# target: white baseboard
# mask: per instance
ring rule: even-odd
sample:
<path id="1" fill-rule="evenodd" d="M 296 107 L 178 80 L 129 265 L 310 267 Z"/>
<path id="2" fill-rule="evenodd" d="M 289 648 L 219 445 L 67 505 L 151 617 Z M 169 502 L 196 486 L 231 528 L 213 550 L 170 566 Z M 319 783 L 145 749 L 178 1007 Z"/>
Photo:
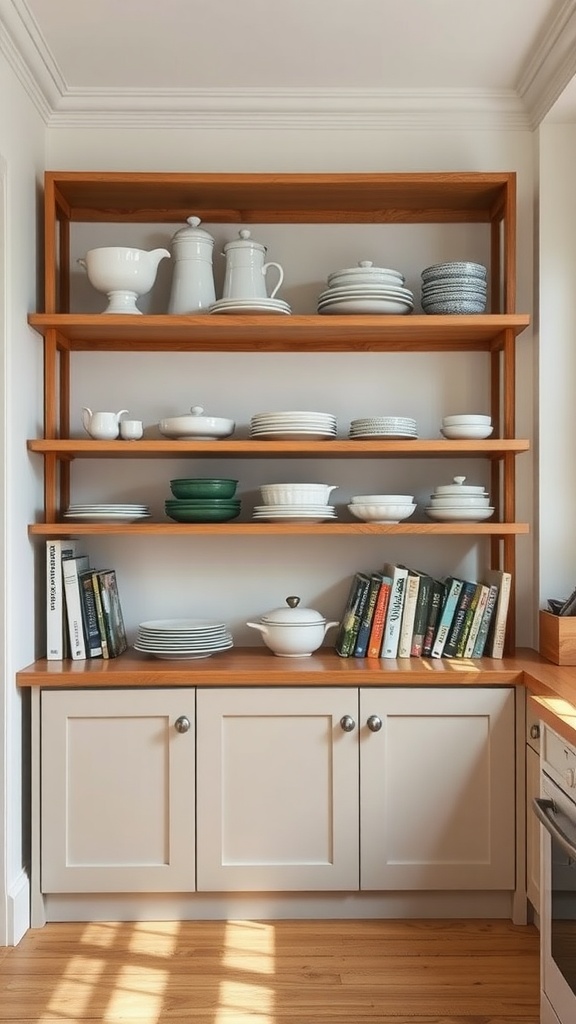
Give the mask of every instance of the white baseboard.
<path id="1" fill-rule="evenodd" d="M 28 876 L 23 870 L 8 891 L 7 916 L 7 945 L 16 946 L 30 927 L 30 885 Z"/>

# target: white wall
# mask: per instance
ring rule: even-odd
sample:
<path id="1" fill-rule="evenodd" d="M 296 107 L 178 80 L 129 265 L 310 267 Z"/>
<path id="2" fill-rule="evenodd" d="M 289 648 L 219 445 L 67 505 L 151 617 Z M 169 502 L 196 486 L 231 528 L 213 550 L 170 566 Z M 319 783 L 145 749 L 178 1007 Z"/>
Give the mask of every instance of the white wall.
<path id="1" fill-rule="evenodd" d="M 538 378 L 540 409 L 538 426 L 540 519 L 539 530 L 540 607 L 546 607 L 546 599 L 567 597 L 576 585 L 576 549 L 573 524 L 573 511 L 576 501 L 576 291 L 576 191 L 574 187 L 574 170 L 576 158 L 576 124 L 544 124 L 539 129 L 539 224 L 540 256 L 539 279 L 539 351 Z"/>
<path id="2" fill-rule="evenodd" d="M 26 525 L 35 515 L 42 501 L 41 468 L 26 456 L 26 439 L 39 431 L 42 408 L 42 347 L 37 336 L 26 326 L 26 314 L 37 305 L 36 283 L 38 271 L 36 252 L 41 212 L 41 186 L 44 163 L 44 125 L 10 70 L 0 56 L 0 168 L 3 208 L 0 219 L 3 230 L 0 258 L 1 289 L 6 291 L 0 306 L 1 357 L 0 362 L 4 399 L 1 430 L 3 451 L 1 477 L 3 528 L 0 554 L 2 586 L 2 678 L 0 682 L 0 819 L 6 827 L 0 839 L 0 944 L 12 944 L 20 938 L 28 924 L 28 885 L 26 876 L 28 795 L 27 790 L 28 743 L 27 700 L 15 687 L 13 674 L 39 653 L 35 641 L 35 552 L 27 537 Z"/>

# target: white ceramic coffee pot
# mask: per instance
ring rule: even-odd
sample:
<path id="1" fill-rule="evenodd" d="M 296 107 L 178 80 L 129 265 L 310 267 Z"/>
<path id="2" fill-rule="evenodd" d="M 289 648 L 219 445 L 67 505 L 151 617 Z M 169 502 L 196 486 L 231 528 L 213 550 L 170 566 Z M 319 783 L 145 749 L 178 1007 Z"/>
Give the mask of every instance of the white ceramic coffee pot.
<path id="1" fill-rule="evenodd" d="M 109 411 L 98 411 L 94 412 L 88 407 L 82 408 L 82 422 L 85 430 L 92 438 L 100 440 L 113 440 L 117 438 L 120 430 L 120 417 L 129 411 L 124 409 L 116 413 Z"/>
<path id="2" fill-rule="evenodd" d="M 222 297 L 226 299 L 259 299 L 274 298 L 282 283 L 284 276 L 283 268 L 279 263 L 265 262 L 266 249 L 264 245 L 253 240 L 249 230 L 243 228 L 239 233 L 239 239 L 229 242 L 225 245 L 223 254 L 226 258 L 226 269 Z M 269 296 L 267 292 L 266 279 L 269 268 L 275 268 L 278 273 L 278 281 Z"/>
<path id="3" fill-rule="evenodd" d="M 173 236 L 172 243 L 174 266 L 171 291 L 168 308 L 169 314 L 190 314 L 205 312 L 215 301 L 215 287 L 213 273 L 213 256 L 214 238 L 206 231 L 200 227 L 200 218 L 192 216 L 187 219 L 187 227 L 182 228 Z"/>

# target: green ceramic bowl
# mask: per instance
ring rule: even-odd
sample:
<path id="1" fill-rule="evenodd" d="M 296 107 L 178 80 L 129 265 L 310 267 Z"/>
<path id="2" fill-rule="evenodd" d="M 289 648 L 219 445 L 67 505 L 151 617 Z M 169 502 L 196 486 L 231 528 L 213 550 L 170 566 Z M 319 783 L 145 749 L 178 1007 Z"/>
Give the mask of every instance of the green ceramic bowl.
<path id="1" fill-rule="evenodd" d="M 175 510 L 202 507 L 217 509 L 239 509 L 241 505 L 240 500 L 232 499 L 167 499 L 165 502 L 165 507 L 175 509 Z"/>
<path id="2" fill-rule="evenodd" d="M 173 496 L 179 499 L 191 498 L 196 499 L 216 498 L 227 499 L 233 498 L 238 482 L 237 480 L 222 478 L 179 478 L 170 481 L 170 486 Z"/>
<path id="3" fill-rule="evenodd" d="M 171 507 L 166 507 L 166 513 L 168 517 L 178 522 L 190 523 L 194 522 L 201 523 L 224 522 L 229 521 L 238 517 L 240 513 L 240 507 L 225 507 L 215 508 L 212 506 L 204 506 L 198 503 L 194 506 L 177 508 Z"/>

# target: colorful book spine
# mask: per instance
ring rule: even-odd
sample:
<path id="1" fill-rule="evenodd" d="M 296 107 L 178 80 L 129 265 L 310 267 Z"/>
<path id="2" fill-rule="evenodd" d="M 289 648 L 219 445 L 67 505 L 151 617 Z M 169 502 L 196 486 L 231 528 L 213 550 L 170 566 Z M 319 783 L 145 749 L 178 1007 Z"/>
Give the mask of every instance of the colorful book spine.
<path id="1" fill-rule="evenodd" d="M 444 649 L 452 623 L 453 618 L 456 610 L 458 600 L 464 581 L 457 578 L 449 577 L 446 581 L 446 593 L 444 603 L 440 615 L 431 654 L 431 658 L 442 658 Z"/>
<path id="2" fill-rule="evenodd" d="M 383 574 L 392 577 L 391 589 L 384 629 L 383 641 L 381 653 L 381 658 L 393 659 L 397 658 L 404 600 L 405 585 L 408 574 L 407 568 L 387 562 L 383 568 Z"/>
<path id="3" fill-rule="evenodd" d="M 422 651 L 422 657 L 430 657 L 440 613 L 443 605 L 445 593 L 445 584 L 440 580 L 433 579 L 432 589 L 425 635 Z"/>
<path id="4" fill-rule="evenodd" d="M 420 584 L 420 578 L 418 574 L 409 569 L 405 584 L 405 593 L 397 657 L 402 658 L 406 658 L 410 657 L 415 618 Z"/>
<path id="5" fill-rule="evenodd" d="M 360 622 L 359 616 L 362 603 L 370 583 L 369 575 L 357 571 L 352 581 L 343 615 L 335 642 L 335 650 L 342 657 L 350 657 L 353 653 Z"/>
<path id="6" fill-rule="evenodd" d="M 498 593 L 498 585 L 494 583 L 489 586 L 489 592 L 484 613 L 474 647 L 472 658 L 476 659 L 482 657 L 484 653 L 489 629 L 497 599 Z"/>
<path id="7" fill-rule="evenodd" d="M 373 573 L 370 577 L 370 582 L 367 594 L 366 603 L 361 615 L 361 619 L 354 649 L 354 657 L 366 657 L 374 612 L 383 576 L 381 573 Z"/>
<path id="8" fill-rule="evenodd" d="M 73 660 L 81 660 L 87 657 L 86 645 L 84 633 L 81 592 L 79 582 L 79 574 L 87 569 L 89 565 L 89 559 L 87 555 L 82 555 L 67 559 L 63 563 L 64 588 L 70 648 L 70 655 Z"/>
<path id="9" fill-rule="evenodd" d="M 87 657 L 102 657 L 102 646 L 93 585 L 93 571 L 89 569 L 79 574 L 79 583 L 81 594 L 83 621 Z"/>
<path id="10" fill-rule="evenodd" d="M 424 573 L 420 574 L 420 582 L 410 653 L 414 657 L 422 657 L 429 612 L 433 583 L 433 578 Z"/>
<path id="11" fill-rule="evenodd" d="M 383 575 L 381 584 L 374 612 L 368 647 L 367 656 L 373 658 L 379 658 L 381 654 L 384 627 L 392 583 L 392 578 Z"/>
<path id="12" fill-rule="evenodd" d="M 109 654 L 103 607 L 100 592 L 100 588 L 97 573 L 97 571 L 92 570 L 92 588 L 97 619 L 103 658 L 108 660 Z"/>
<path id="13" fill-rule="evenodd" d="M 504 652 L 506 629 L 512 582 L 512 577 L 510 572 L 505 571 L 491 570 L 486 575 L 487 582 L 498 584 L 498 595 L 489 631 L 486 652 L 490 658 L 502 659 Z"/>
<path id="14" fill-rule="evenodd" d="M 455 658 L 457 655 L 458 646 L 464 631 L 467 616 L 476 592 L 477 583 L 472 581 L 464 580 L 444 648 L 443 657 L 448 658 Z"/>
<path id="15" fill-rule="evenodd" d="M 125 651 L 128 646 L 115 569 L 96 571 L 96 577 L 99 585 L 109 657 L 113 658 L 117 657 Z"/>
<path id="16" fill-rule="evenodd" d="M 459 647 L 458 657 L 471 658 L 483 615 L 489 591 L 489 587 L 483 583 L 479 583 L 473 604 L 473 608 L 470 625 L 467 634 L 461 653 Z"/>
<path id="17" fill-rule="evenodd" d="M 63 574 L 63 561 L 76 555 L 76 542 L 72 540 L 51 539 L 46 541 L 46 636 L 47 660 L 62 660 L 66 657 L 68 649 L 66 608 L 65 604 Z"/>

